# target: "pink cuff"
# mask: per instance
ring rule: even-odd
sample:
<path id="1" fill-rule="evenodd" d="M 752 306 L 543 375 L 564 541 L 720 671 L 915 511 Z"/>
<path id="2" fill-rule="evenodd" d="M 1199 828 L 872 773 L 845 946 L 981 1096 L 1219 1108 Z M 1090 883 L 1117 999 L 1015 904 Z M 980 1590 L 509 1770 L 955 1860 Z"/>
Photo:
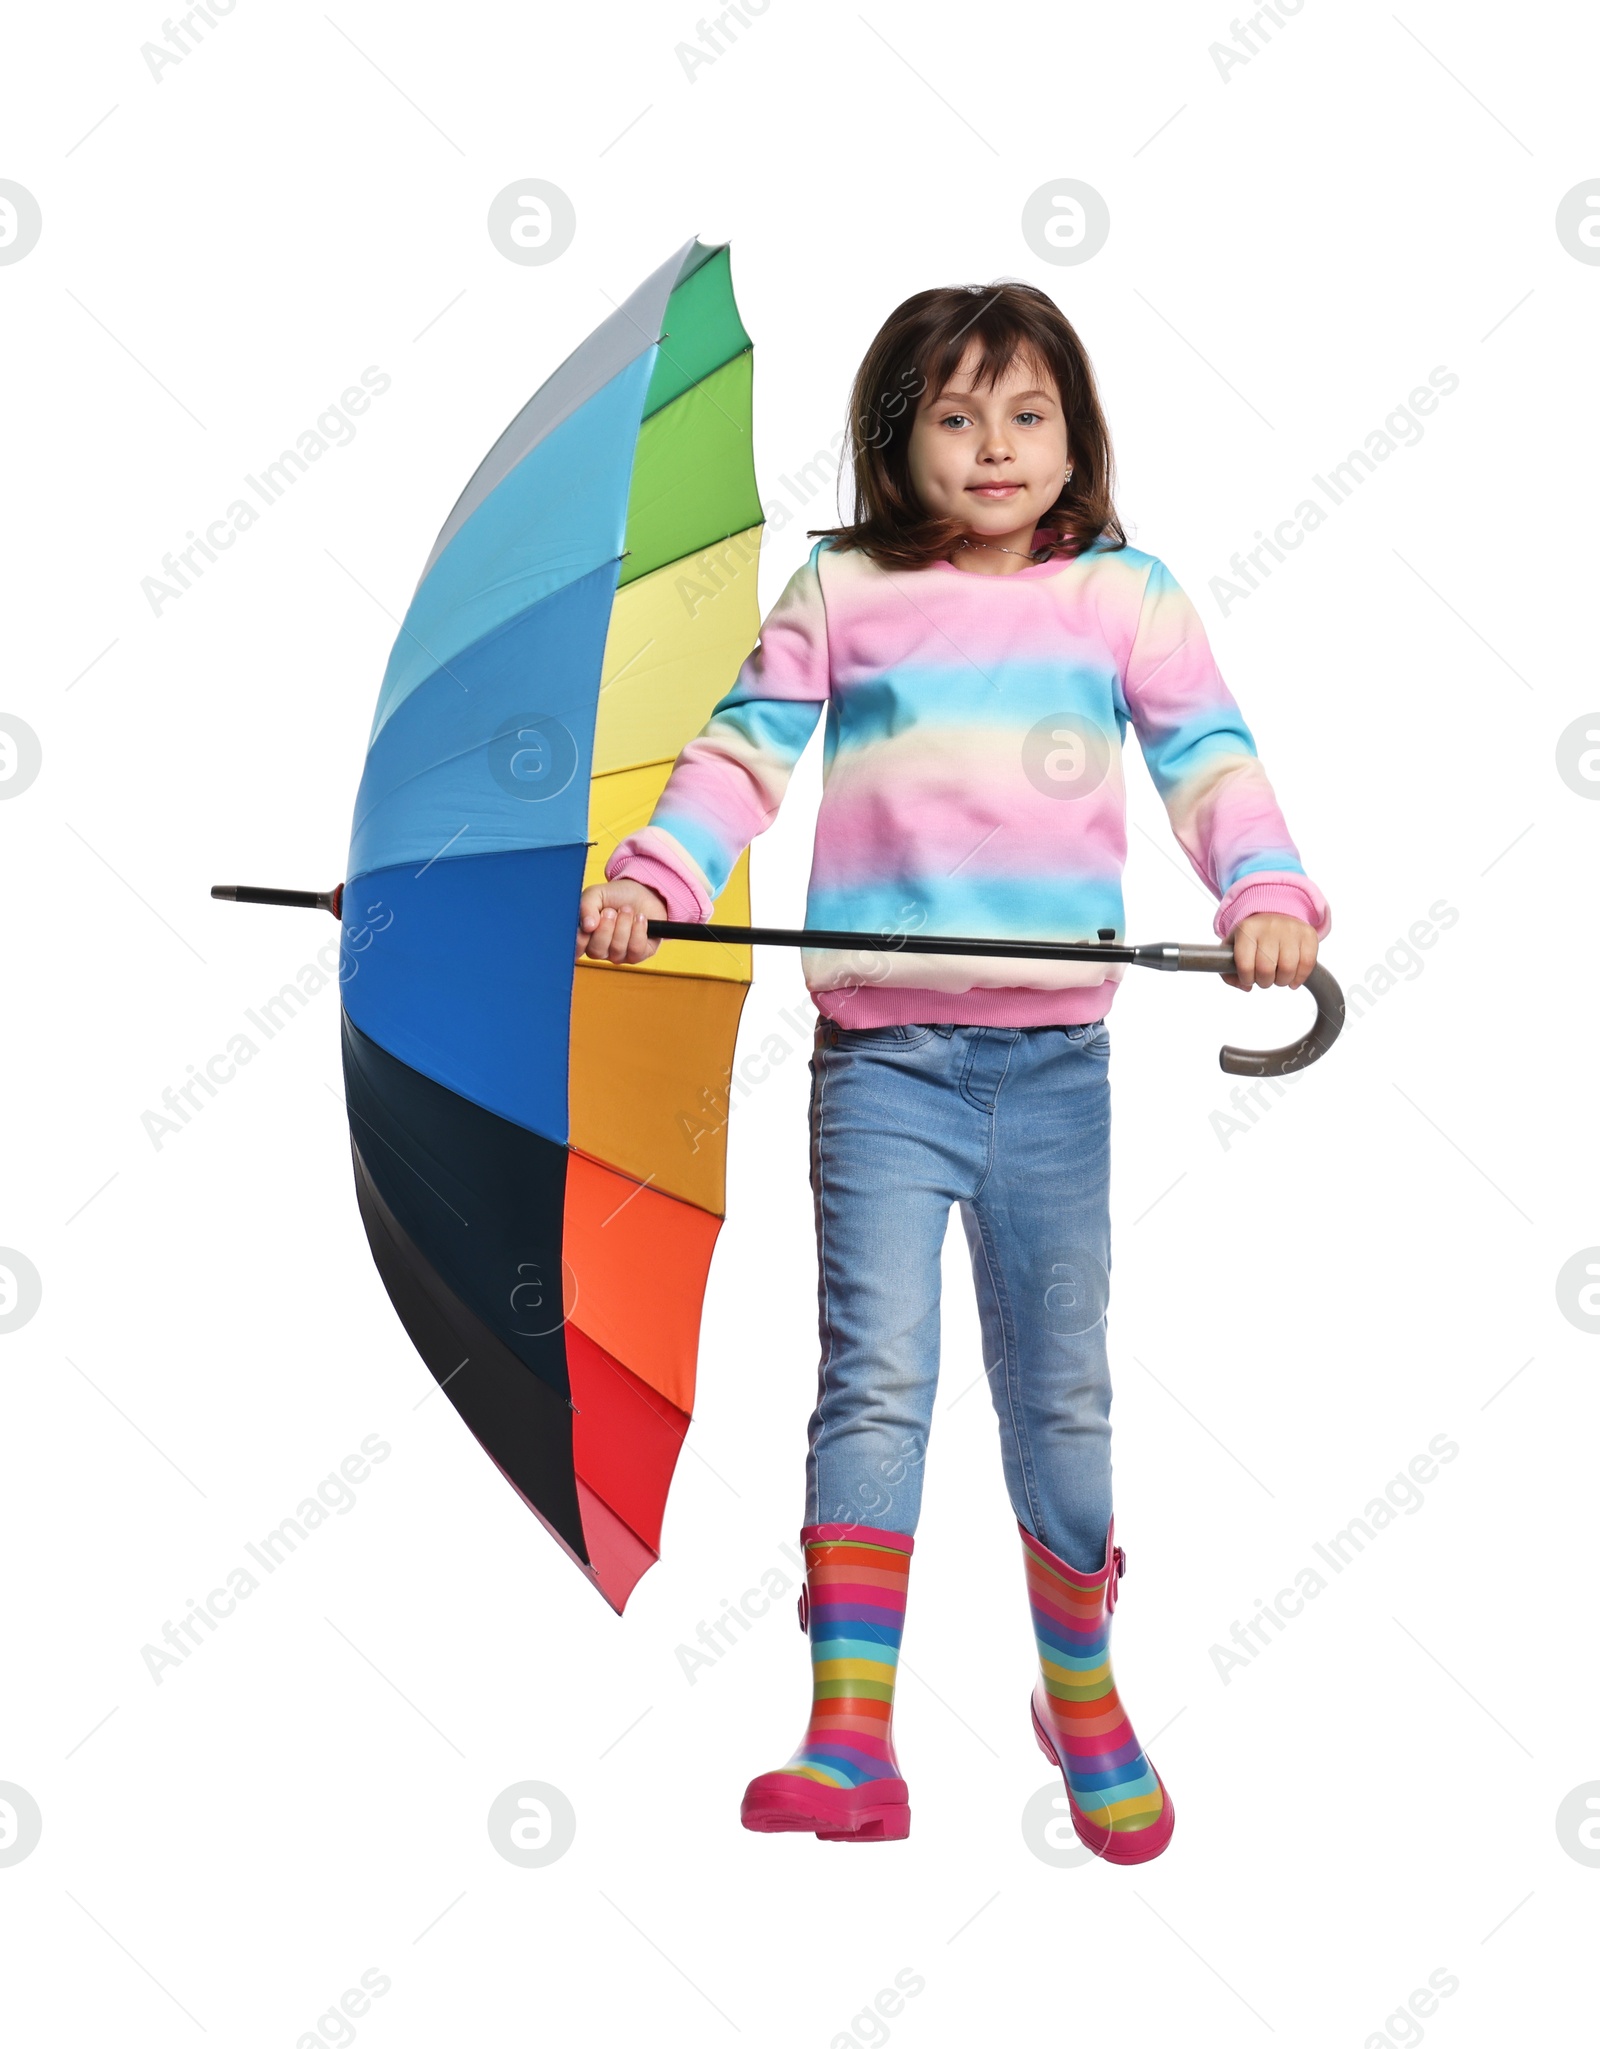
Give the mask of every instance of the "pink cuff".
<path id="1" fill-rule="evenodd" d="M 1223 898 L 1214 917 L 1213 928 L 1219 938 L 1226 940 L 1246 916 L 1274 913 L 1296 917 L 1311 925 L 1321 942 L 1331 930 L 1331 913 L 1324 896 L 1308 878 L 1285 872 L 1259 872 L 1242 878 Z"/>
<path id="2" fill-rule="evenodd" d="M 630 879 L 656 890 L 667 904 L 667 917 L 673 921 L 705 923 L 711 918 L 712 904 L 689 880 L 664 861 L 643 852 L 624 853 L 619 850 L 608 863 L 605 872 L 608 880 Z"/>

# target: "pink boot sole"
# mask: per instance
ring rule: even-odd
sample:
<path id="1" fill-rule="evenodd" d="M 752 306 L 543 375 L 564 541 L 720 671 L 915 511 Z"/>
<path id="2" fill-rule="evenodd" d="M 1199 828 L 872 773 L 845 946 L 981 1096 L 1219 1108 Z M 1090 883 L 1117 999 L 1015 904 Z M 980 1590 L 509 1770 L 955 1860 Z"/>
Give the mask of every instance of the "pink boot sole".
<path id="1" fill-rule="evenodd" d="M 903 1839 L 909 1835 L 910 1813 L 905 1780 L 890 1776 L 851 1788 L 831 1788 L 801 1774 L 776 1771 L 757 1776 L 747 1788 L 740 1808 L 743 1827 L 758 1832 L 814 1832 L 820 1840 L 866 1842 Z"/>
<path id="2" fill-rule="evenodd" d="M 1090 1820 L 1077 1805 L 1056 1748 L 1042 1724 L 1035 1705 L 1030 1698 L 1030 1711 L 1038 1746 L 1062 1774 L 1074 1829 L 1082 1843 L 1104 1861 L 1119 1865 L 1136 1865 L 1153 1859 L 1166 1848 L 1172 1836 L 1175 1818 L 1172 1799 L 1158 1771 L 1154 1773 L 1163 1795 L 1162 1817 L 1148 1828 L 1131 1832 L 1111 1831 Z"/>

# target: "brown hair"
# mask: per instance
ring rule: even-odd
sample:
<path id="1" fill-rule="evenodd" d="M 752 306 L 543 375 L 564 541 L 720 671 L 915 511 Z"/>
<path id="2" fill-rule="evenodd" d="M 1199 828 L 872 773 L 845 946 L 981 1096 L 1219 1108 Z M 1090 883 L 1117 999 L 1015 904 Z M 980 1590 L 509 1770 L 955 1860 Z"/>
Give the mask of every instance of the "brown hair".
<path id="1" fill-rule="evenodd" d="M 854 519 L 845 526 L 807 530 L 843 548 L 857 548 L 885 568 L 920 568 L 945 557 L 968 528 L 958 519 L 928 515 L 915 494 L 908 469 L 911 419 L 924 392 L 941 390 L 973 341 L 980 351 L 974 383 L 992 386 L 1018 355 L 1035 358 L 1051 373 L 1062 400 L 1073 475 L 1039 523 L 1056 536 L 1039 551 L 1038 560 L 1075 556 L 1102 535 L 1113 549 L 1128 545 L 1113 505 L 1114 465 L 1110 438 L 1087 353 L 1069 321 L 1048 294 L 1023 282 L 930 288 L 903 301 L 879 329 L 856 375 L 849 400 L 847 445 L 854 483 Z"/>

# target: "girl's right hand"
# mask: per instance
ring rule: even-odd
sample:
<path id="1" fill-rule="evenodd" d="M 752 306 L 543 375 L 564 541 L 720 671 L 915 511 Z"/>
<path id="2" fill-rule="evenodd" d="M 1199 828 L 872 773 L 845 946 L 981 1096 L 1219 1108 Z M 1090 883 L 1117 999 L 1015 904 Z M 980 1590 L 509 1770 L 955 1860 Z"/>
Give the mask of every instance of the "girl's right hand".
<path id="1" fill-rule="evenodd" d="M 661 942 L 644 932 L 646 919 L 666 919 L 669 907 L 655 890 L 632 880 L 621 879 L 588 886 L 583 890 L 580 899 L 575 961 L 585 957 L 620 964 L 635 964 L 655 954 Z"/>

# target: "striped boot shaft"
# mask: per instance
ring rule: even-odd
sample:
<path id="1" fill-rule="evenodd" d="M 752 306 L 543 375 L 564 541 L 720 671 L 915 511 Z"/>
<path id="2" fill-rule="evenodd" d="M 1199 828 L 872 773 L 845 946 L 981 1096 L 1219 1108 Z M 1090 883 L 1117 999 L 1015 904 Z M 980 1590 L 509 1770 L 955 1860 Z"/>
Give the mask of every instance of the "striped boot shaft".
<path id="1" fill-rule="evenodd" d="M 811 1713 L 804 1736 L 782 1771 L 811 1779 L 827 1787 L 844 1789 L 899 1775 L 892 1739 L 893 1698 L 905 1612 L 912 1537 L 856 1524 L 818 1524 L 802 1530 L 807 1564 L 807 1585 L 800 1598 L 800 1616 L 810 1640 L 813 1690 Z"/>
<path id="2" fill-rule="evenodd" d="M 1163 1845 L 1171 1829 L 1171 1800 L 1144 1753 L 1118 1696 L 1110 1659 L 1110 1625 L 1123 1558 L 1108 1527 L 1104 1565 L 1095 1573 L 1080 1572 L 1058 1557 L 1018 1523 L 1023 1542 L 1028 1593 L 1041 1670 L 1033 1707 L 1063 1772 L 1070 1798 L 1088 1826 L 1079 1836 L 1113 1861 L 1136 1861 Z"/>

